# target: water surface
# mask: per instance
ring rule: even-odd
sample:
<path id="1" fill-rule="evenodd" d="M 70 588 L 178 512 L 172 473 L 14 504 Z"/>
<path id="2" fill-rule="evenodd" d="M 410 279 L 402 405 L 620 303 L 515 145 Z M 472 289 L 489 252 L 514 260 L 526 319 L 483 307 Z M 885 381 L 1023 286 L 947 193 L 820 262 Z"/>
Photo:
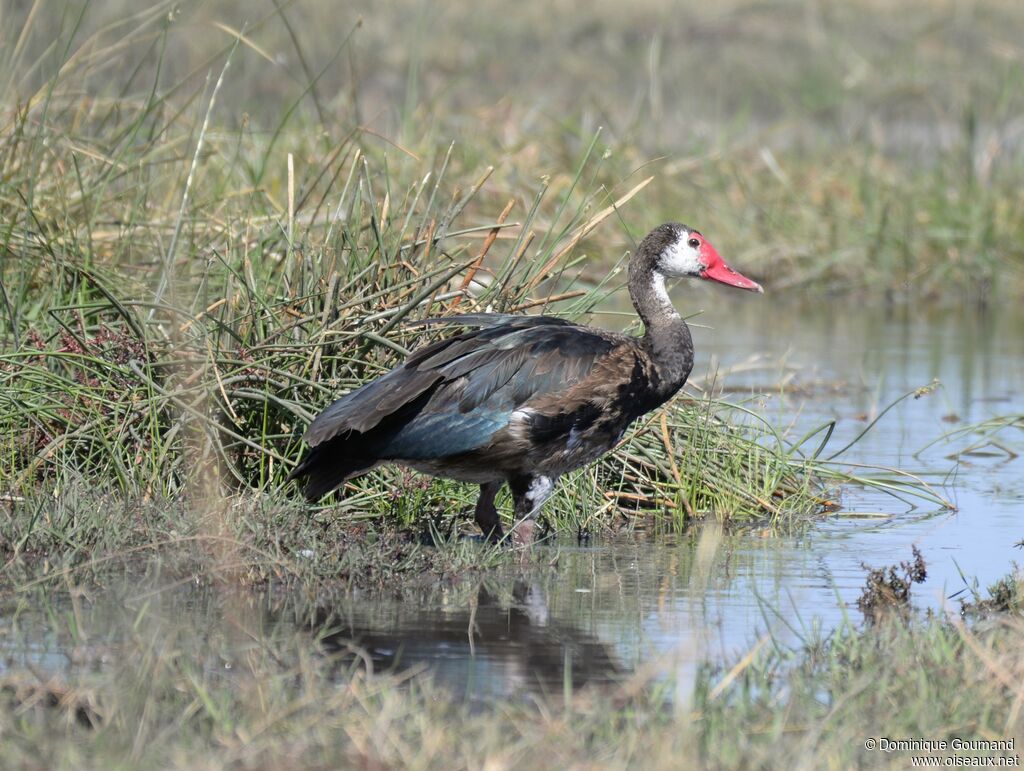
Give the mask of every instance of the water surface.
<path id="1" fill-rule="evenodd" d="M 726 397 L 746 401 L 795 437 L 831 419 L 837 423 L 829 448 L 838 450 L 854 438 L 889 404 L 908 391 L 939 382 L 925 397 L 905 399 L 841 457 L 847 462 L 895 467 L 921 475 L 957 506 L 951 511 L 918 501 L 906 503 L 874 489 L 845 488 L 841 510 L 809 526 L 790 529 L 697 527 L 681 534 L 633 533 L 586 544 L 559 542 L 557 568 L 505 578 L 520 598 L 503 607 L 510 626 L 503 632 L 482 628 L 470 651 L 467 622 L 458 645 L 435 634 L 456 613 L 460 630 L 467 608 L 451 608 L 443 594 L 419 598 L 415 610 L 400 602 L 377 604 L 372 614 L 375 640 L 382 635 L 397 643 L 415 640 L 415 661 L 432 662 L 445 678 L 467 692 L 477 692 L 481 671 L 495 675 L 494 691 L 516 690 L 530 679 L 549 688 L 561 675 L 530 665 L 532 651 L 549 645 L 548 661 L 588 655 L 610 674 L 651 663 L 686 676 L 699 663 L 731 660 L 766 636 L 795 643 L 815 627 L 826 633 L 846 618 L 859 619 L 856 603 L 864 584 L 865 567 L 887 566 L 910 558 L 913 545 L 922 551 L 928 566 L 928 579 L 913 590 L 918 607 L 955 610 L 971 583 L 984 588 L 1007 574 L 1022 554 L 1015 544 L 1024 538 L 1024 461 L 990 445 L 962 455 L 981 439 L 973 433 L 927 445 L 955 429 L 1001 415 L 1024 413 L 1024 313 L 1017 309 L 891 309 L 847 303 L 784 306 L 749 297 L 687 296 L 679 289 L 680 307 L 708 309 L 693 321 L 696 350 L 695 382 L 724 385 Z M 1002 445 L 1021 451 L 1024 432 L 1012 428 L 997 437 Z M 351 633 L 357 638 L 368 614 L 355 610 Z M 597 318 L 595 323 L 613 326 L 616 320 Z"/>

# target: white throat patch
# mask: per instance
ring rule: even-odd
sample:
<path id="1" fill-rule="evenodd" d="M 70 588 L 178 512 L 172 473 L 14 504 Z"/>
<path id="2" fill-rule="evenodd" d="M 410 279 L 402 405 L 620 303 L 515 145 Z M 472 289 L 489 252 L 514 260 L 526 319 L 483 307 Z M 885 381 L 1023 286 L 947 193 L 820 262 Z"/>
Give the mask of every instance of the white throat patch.
<path id="1" fill-rule="evenodd" d="M 665 283 L 665 276 L 661 273 L 656 271 L 652 273 L 652 279 L 651 284 L 653 293 L 666 312 L 670 315 L 678 317 L 678 313 L 675 308 L 667 291 Z"/>
<path id="2" fill-rule="evenodd" d="M 664 270 L 667 275 L 676 277 L 693 276 L 698 275 L 704 267 L 700 260 L 699 253 L 699 248 L 692 247 L 688 244 L 689 234 L 683 231 L 678 239 L 674 242 L 664 251 L 661 261 Z"/>

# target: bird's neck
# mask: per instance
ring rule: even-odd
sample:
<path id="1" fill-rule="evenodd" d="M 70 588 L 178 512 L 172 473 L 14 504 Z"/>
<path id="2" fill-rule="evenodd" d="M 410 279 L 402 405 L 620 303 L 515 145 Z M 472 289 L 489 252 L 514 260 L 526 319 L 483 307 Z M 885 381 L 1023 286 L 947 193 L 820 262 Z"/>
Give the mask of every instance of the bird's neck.
<path id="1" fill-rule="evenodd" d="M 629 285 L 630 294 L 633 304 L 645 327 L 642 343 L 656 369 L 660 381 L 658 390 L 666 390 L 669 396 L 683 385 L 693 367 L 693 346 L 689 327 L 674 308 L 666 289 L 663 276 L 641 264 L 635 267 L 631 266 Z"/>

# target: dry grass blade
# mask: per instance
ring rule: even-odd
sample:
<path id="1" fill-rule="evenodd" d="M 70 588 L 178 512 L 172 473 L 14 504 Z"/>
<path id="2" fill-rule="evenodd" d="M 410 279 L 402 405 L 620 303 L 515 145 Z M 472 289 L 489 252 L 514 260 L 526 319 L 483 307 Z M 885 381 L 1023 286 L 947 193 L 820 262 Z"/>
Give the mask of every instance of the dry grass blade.
<path id="1" fill-rule="evenodd" d="M 583 239 L 609 217 L 615 213 L 638 193 L 654 180 L 652 176 L 643 180 L 622 196 L 616 202 L 599 212 L 577 228 L 570 238 L 568 243 L 556 250 L 549 260 L 536 272 L 527 284 L 527 289 L 531 290 L 548 277 L 551 272 L 579 243 Z"/>
<path id="2" fill-rule="evenodd" d="M 469 288 L 476 274 L 488 252 L 498 237 L 500 230 L 500 226 L 504 224 L 515 203 L 515 199 L 510 199 L 496 220 L 497 226 L 489 231 L 476 259 L 470 266 L 460 286 L 463 295 L 456 297 L 451 306 L 452 312 L 458 307 L 465 293 Z"/>

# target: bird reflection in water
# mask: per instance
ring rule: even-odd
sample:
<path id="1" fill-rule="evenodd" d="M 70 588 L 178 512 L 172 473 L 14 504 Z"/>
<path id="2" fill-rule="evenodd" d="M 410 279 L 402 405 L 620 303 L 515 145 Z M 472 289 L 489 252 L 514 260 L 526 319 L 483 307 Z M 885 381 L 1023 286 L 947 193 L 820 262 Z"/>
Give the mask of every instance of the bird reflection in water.
<path id="1" fill-rule="evenodd" d="M 322 642 L 329 651 L 342 654 L 341 662 L 362 661 L 375 672 L 402 672 L 422 668 L 430 672 L 436 682 L 469 700 L 528 695 L 558 696 L 584 688 L 618 681 L 624 671 L 607 647 L 594 636 L 550 616 L 546 601 L 538 585 L 519 580 L 514 583 L 511 602 L 504 602 L 481 584 L 476 593 L 476 602 L 457 609 L 423 606 L 410 608 L 410 603 L 397 603 L 385 619 L 354 609 L 342 614 L 323 612 L 318 619 L 318 628 L 325 631 Z"/>

